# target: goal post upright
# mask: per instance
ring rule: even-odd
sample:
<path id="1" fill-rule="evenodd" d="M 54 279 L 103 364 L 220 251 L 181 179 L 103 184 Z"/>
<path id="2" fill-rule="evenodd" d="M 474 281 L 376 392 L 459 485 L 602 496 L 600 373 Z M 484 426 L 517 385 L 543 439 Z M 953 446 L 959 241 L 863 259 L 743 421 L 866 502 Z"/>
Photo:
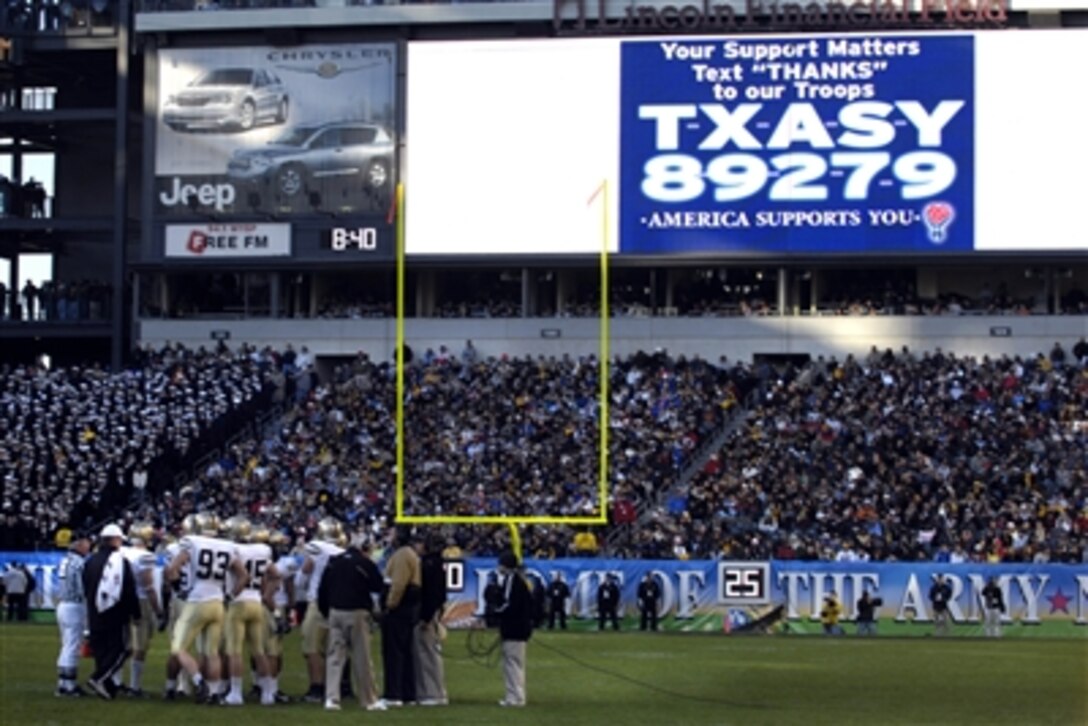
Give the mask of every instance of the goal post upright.
<path id="1" fill-rule="evenodd" d="M 569 515 L 413 515 L 405 513 L 405 330 L 406 258 L 405 235 L 406 204 L 404 183 L 398 183 L 395 194 L 396 314 L 395 332 L 396 390 L 395 417 L 395 520 L 397 524 L 440 526 L 445 525 L 482 525 L 505 526 L 510 530 L 511 545 L 520 560 L 523 554 L 519 527 L 533 525 L 600 526 L 608 523 L 609 445 L 609 345 L 610 335 L 609 290 L 609 198 L 608 181 L 604 179 L 586 204 L 591 206 L 596 200 L 601 206 L 600 286 L 601 290 L 598 356 L 599 394 L 598 408 L 599 444 L 598 451 L 597 514 L 589 516 Z"/>

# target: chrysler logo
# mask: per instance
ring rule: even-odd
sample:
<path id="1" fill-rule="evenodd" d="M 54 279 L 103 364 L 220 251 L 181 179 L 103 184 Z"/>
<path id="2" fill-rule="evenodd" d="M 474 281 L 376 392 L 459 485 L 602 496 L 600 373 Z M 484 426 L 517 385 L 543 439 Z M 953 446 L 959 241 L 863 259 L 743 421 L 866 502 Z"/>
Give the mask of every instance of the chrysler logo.
<path id="1" fill-rule="evenodd" d="M 307 65 L 277 64 L 277 68 L 288 71 L 303 73 L 312 73 L 323 79 L 333 79 L 342 74 L 366 69 L 381 65 L 388 65 L 387 61 L 366 62 L 347 65 L 343 65 L 333 60 L 324 60 L 315 66 Z"/>

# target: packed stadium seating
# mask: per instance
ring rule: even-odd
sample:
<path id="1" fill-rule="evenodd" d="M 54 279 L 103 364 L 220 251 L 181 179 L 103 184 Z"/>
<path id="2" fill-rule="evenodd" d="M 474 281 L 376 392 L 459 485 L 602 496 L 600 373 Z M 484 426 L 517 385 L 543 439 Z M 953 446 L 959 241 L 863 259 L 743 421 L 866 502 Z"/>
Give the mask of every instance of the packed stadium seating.
<path id="1" fill-rule="evenodd" d="M 785 372 L 685 491 L 678 491 L 637 533 L 627 552 L 644 557 L 669 556 L 846 560 L 1057 561 L 1078 562 L 1088 555 L 1088 372 L 1083 357 L 1088 347 L 1081 340 L 1076 363 L 1059 344 L 1047 355 L 1021 359 L 962 358 L 939 351 L 920 355 L 875 351 L 864 360 L 818 361 L 804 370 Z"/>
<path id="2" fill-rule="evenodd" d="M 29 549 L 52 541 L 54 533 L 63 525 L 85 525 L 144 498 L 166 496 L 173 483 L 173 472 L 183 470 L 272 404 L 272 352 L 243 349 L 236 353 L 168 349 L 142 354 L 140 364 L 115 375 L 96 367 L 47 370 L 28 367 L 4 368 L 0 374 L 0 510 L 5 518 L 3 550 Z"/>
<path id="3" fill-rule="evenodd" d="M 611 477 L 609 554 L 653 558 L 688 557 L 1081 561 L 1088 536 L 1088 342 L 1034 357 L 975 360 L 938 351 L 924 354 L 873 350 L 865 359 L 818 360 L 803 368 L 711 364 L 658 352 L 617 359 L 610 368 Z M 241 349 L 235 354 L 170 348 L 143 354 L 136 368 L 113 376 L 97 369 L 7 370 L 0 388 L 5 544 L 9 550 L 47 544 L 60 526 L 79 526 L 109 515 L 149 516 L 165 531 L 196 509 L 246 513 L 298 535 L 329 514 L 356 525 L 388 521 L 394 510 L 394 366 L 362 357 L 335 369 L 329 383 L 317 386 L 308 352 Z M 406 375 L 406 512 L 413 514 L 514 515 L 591 515 L 596 512 L 597 364 L 590 358 L 518 359 L 487 357 L 468 346 L 460 353 L 426 351 Z M 572 529 L 536 526 L 526 532 L 526 547 L 547 557 L 568 554 L 575 543 Z M 503 544 L 493 528 L 451 528 L 447 534 L 463 552 L 493 553 Z M 274 430 L 226 440 L 281 400 L 289 405 Z M 700 447 L 724 431 L 729 437 L 708 459 Z M 180 491 L 174 475 L 191 470 L 203 463 Z M 682 474 L 699 452 L 698 469 L 690 480 Z M 132 486 L 139 471 L 148 473 L 146 488 Z"/>

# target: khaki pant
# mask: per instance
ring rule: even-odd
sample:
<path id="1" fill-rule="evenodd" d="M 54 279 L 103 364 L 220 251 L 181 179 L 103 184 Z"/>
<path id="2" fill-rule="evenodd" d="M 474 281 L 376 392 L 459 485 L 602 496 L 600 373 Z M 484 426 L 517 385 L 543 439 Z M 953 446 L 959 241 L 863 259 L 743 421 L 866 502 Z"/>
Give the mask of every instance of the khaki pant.
<path id="1" fill-rule="evenodd" d="M 266 655 L 265 636 L 266 632 L 265 609 L 260 602 L 248 601 L 235 601 L 230 604 L 226 618 L 226 655 L 231 656 L 242 656 L 244 645 L 248 642 L 251 656 Z"/>
<path id="2" fill-rule="evenodd" d="M 302 651 L 303 655 L 320 654 L 325 654 L 328 638 L 328 626 L 318 607 L 317 602 L 309 602 L 301 627 L 302 645 Z"/>
<path id="3" fill-rule="evenodd" d="M 365 610 L 342 610 L 332 609 L 329 614 L 328 625 L 328 644 L 325 679 L 326 699 L 339 703 L 341 680 L 346 658 L 350 656 L 355 690 L 363 707 L 371 706 L 379 697 L 374 677 L 374 670 L 371 658 L 371 614 Z"/>
<path id="4" fill-rule="evenodd" d="M 168 623 L 167 632 L 172 636 L 177 622 L 180 617 L 185 601 L 174 596 L 170 601 L 168 611 Z"/>
<path id="5" fill-rule="evenodd" d="M 503 640 L 502 644 L 503 664 L 503 672 L 505 687 L 504 701 L 509 704 L 525 705 L 526 701 L 525 674 L 526 641 L 511 641 Z"/>
<path id="6" fill-rule="evenodd" d="M 130 647 L 136 652 L 147 652 L 157 624 L 151 604 L 148 599 L 141 599 L 139 603 L 141 618 L 139 622 L 133 622 L 131 626 L 130 641 Z"/>
<path id="7" fill-rule="evenodd" d="M 278 610 L 274 613 L 262 607 L 265 626 L 265 647 L 266 655 L 272 657 L 280 657 L 282 654 L 282 644 L 281 639 L 277 631 L 277 618 L 282 617 L 283 613 Z"/>
<path id="8" fill-rule="evenodd" d="M 202 637 L 204 645 L 204 655 L 211 657 L 219 657 L 222 630 L 225 616 L 222 601 L 206 601 L 204 602 L 186 602 L 183 607 L 172 637 L 171 654 L 176 654 L 182 651 L 188 652 L 193 643 Z M 198 646 L 197 653 L 201 652 Z"/>
<path id="9" fill-rule="evenodd" d="M 437 614 L 429 621 L 420 623 L 416 626 L 413 641 L 415 655 L 416 685 L 417 701 L 434 700 L 447 700 L 447 695 L 444 679 L 444 666 L 442 658 L 442 648 L 439 633 L 439 615 Z"/>

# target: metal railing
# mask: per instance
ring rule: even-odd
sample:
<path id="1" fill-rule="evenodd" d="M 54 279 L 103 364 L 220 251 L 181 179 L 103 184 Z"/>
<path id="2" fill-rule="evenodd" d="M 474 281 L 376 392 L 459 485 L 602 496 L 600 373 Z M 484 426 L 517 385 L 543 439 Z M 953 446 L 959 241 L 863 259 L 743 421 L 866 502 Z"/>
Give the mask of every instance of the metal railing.
<path id="1" fill-rule="evenodd" d="M 652 501 L 639 500 L 636 505 L 636 518 L 634 523 L 611 527 L 605 539 L 605 551 L 612 551 L 628 539 L 630 532 L 642 526 L 655 510 L 665 503 L 669 495 L 687 486 L 705 465 L 711 455 L 720 449 L 730 435 L 742 424 L 749 412 L 758 403 L 759 389 L 753 389 L 729 413 L 715 432 L 704 440 L 694 451 L 675 480 L 668 486 L 656 492 Z"/>

